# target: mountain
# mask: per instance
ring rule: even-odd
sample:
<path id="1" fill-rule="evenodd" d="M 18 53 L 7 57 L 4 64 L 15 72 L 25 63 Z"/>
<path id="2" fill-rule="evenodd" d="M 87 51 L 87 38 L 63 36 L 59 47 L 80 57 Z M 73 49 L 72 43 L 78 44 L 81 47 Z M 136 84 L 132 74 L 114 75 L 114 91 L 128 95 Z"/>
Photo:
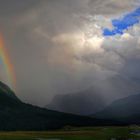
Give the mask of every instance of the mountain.
<path id="1" fill-rule="evenodd" d="M 59 111 L 64 112 L 76 114 L 81 115 L 89 115 L 89 114 L 99 110 L 103 108 L 105 103 L 101 96 L 98 95 L 96 91 L 92 88 L 89 88 L 89 89 L 81 91 L 77 93 L 71 93 L 64 95 L 56 95 L 53 99 L 50 104 L 46 105 L 46 107 L 50 109 Z"/>
<path id="2" fill-rule="evenodd" d="M 0 93 L 4 93 L 8 96 L 14 99 L 19 101 L 19 100 L 14 93 L 7 85 L 0 81 Z"/>
<path id="3" fill-rule="evenodd" d="M 76 115 L 63 113 L 42 108 L 23 103 L 19 100 L 9 87 L 4 84 L 0 82 L 0 130 L 7 130 L 11 131 L 16 130 L 45 130 L 56 129 L 61 128 L 68 125 L 73 126 L 87 126 L 104 125 L 102 124 L 106 125 L 114 123 L 114 122 L 98 119 L 94 119 L 89 117 L 85 117 Z"/>
<path id="4" fill-rule="evenodd" d="M 136 94 L 138 95 L 132 95 L 125 98 L 120 99 L 115 101 L 111 104 L 101 111 L 91 116 L 95 116 L 94 117 L 102 119 L 102 118 L 107 119 L 122 121 L 128 123 L 134 123 L 139 124 L 140 122 L 140 94 Z"/>
<path id="5" fill-rule="evenodd" d="M 113 101 L 119 99 L 117 98 L 122 98 L 128 96 L 133 94 L 131 93 L 136 93 L 140 91 L 140 85 L 135 82 L 127 78 L 117 75 L 117 76 L 106 79 L 107 80 L 98 81 L 95 83 L 91 85 L 86 89 L 73 93 L 62 94 L 56 95 L 48 105 L 46 105 L 47 108 L 63 112 L 72 113 L 74 114 L 87 115 L 98 112 Z"/>

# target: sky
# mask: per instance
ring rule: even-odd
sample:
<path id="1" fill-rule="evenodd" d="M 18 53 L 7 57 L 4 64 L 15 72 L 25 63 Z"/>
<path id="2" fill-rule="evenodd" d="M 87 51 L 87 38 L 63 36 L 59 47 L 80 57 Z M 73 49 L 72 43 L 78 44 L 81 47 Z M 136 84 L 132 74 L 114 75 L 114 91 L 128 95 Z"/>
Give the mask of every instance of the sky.
<path id="1" fill-rule="evenodd" d="M 110 102 L 118 98 L 124 97 L 131 94 L 137 94 L 140 90 L 139 85 L 140 79 L 140 75 L 139 71 L 140 67 L 140 1 L 138 0 L 59 0 L 0 0 L 0 32 L 3 36 L 5 42 L 5 46 L 9 53 L 11 62 L 12 62 L 15 72 L 16 80 L 16 95 L 23 101 L 40 106 L 44 106 L 50 102 L 55 95 L 59 95 L 71 93 L 73 94 L 93 86 L 97 88 L 96 93 L 103 98 L 106 102 Z M 0 70 L 0 77 L 2 81 L 6 81 L 5 73 L 1 65 Z M 118 88 L 118 83 L 122 83 L 122 87 Z M 128 91 L 128 87 L 132 88 L 131 93 Z M 94 92 L 92 97 L 94 99 Z"/>

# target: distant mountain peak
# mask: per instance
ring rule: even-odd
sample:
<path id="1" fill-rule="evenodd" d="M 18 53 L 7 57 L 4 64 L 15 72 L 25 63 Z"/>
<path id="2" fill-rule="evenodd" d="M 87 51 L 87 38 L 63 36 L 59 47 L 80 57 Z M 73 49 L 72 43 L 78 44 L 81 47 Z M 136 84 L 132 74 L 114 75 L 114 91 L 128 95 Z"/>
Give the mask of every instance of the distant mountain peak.
<path id="1" fill-rule="evenodd" d="M 97 118 L 104 119 L 102 118 L 107 119 L 111 119 L 115 120 L 122 121 L 130 123 L 140 123 L 140 106 L 139 108 L 140 104 L 140 94 L 136 94 L 134 95 L 133 95 L 123 98 L 117 100 L 112 103 L 108 106 L 103 109 L 103 110 L 92 115 L 93 116 Z"/>

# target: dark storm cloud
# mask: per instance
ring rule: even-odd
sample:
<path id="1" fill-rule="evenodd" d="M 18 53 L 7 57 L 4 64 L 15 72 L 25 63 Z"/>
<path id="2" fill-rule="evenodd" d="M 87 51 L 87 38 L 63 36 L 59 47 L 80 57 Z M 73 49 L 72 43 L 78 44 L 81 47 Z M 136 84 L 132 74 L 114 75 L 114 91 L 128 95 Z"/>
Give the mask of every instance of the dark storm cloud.
<path id="1" fill-rule="evenodd" d="M 35 5 L 40 3 L 40 1 L 38 0 L 23 0 L 25 1 L 19 0 L 11 0 L 13 1 L 9 0 L 0 0 L 0 15 L 1 17 L 10 16 L 17 15 L 21 13 L 26 12 L 26 10 L 28 10 L 35 6 Z"/>
<path id="2" fill-rule="evenodd" d="M 135 59 L 139 60 L 139 44 L 140 46 L 139 36 L 140 32 L 139 25 L 132 28 L 122 36 L 116 36 L 113 38 L 104 38 L 102 35 L 102 27 L 111 28 L 111 19 L 115 17 L 121 16 L 125 13 L 134 9 L 136 4 L 137 0 L 124 0 L 122 4 L 122 0 L 115 1 L 109 0 L 33 0 L 2 0 L 0 7 L 0 28 L 4 35 L 6 46 L 10 53 L 11 59 L 14 65 L 16 73 L 18 90 L 17 95 L 24 101 L 39 105 L 46 105 L 54 95 L 72 93 L 79 91 L 96 84 L 99 88 L 102 92 L 99 92 L 99 96 L 108 101 L 125 96 L 128 90 L 124 90 L 130 83 L 134 81 L 129 78 L 128 83 L 122 78 L 116 78 L 118 74 L 122 76 L 129 75 L 138 74 L 136 65 L 131 65 L 133 59 L 136 63 Z M 112 77 L 115 77 L 115 81 L 120 81 L 116 83 L 124 83 L 124 89 L 119 89 L 114 83 L 112 86 Z M 101 83 L 105 80 L 105 84 Z M 132 66 L 134 70 L 131 70 Z M 128 69 L 126 74 L 126 68 Z"/>

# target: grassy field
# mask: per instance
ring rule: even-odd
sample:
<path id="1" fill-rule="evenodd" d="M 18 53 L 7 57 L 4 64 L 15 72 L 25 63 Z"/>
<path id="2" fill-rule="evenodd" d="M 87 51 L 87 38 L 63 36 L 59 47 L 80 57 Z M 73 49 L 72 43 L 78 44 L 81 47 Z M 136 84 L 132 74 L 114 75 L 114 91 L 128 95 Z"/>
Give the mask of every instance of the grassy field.
<path id="1" fill-rule="evenodd" d="M 140 140 L 140 133 L 139 135 L 140 128 L 137 126 L 130 126 L 128 127 L 95 127 L 77 128 L 72 128 L 68 127 L 64 129 L 57 131 L 46 131 L 36 132 L 32 131 L 28 132 L 19 132 L 21 131 L 13 132 L 0 132 L 0 140 Z M 132 134 L 133 132 L 139 134 Z"/>

